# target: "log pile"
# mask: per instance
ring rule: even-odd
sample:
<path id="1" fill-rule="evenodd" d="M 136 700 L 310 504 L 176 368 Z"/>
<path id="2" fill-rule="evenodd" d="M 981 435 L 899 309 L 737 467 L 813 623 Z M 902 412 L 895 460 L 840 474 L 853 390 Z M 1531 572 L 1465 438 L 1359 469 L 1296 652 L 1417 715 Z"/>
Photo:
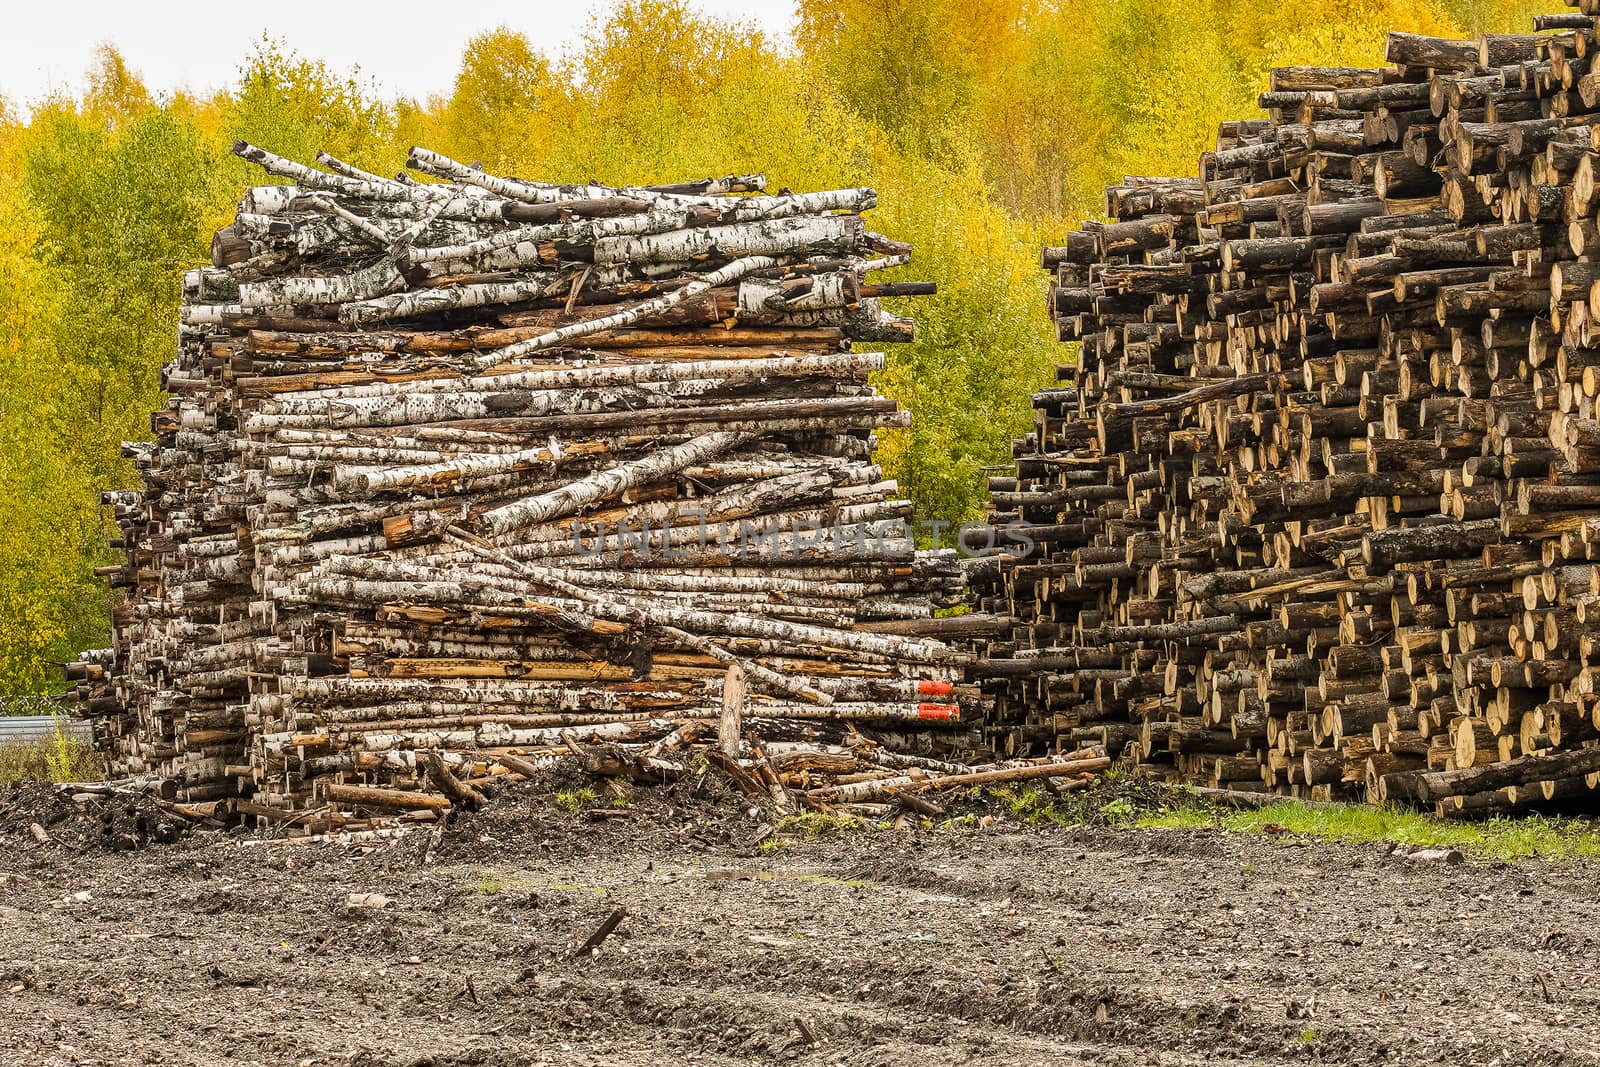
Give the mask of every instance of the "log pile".
<path id="1" fill-rule="evenodd" d="M 1010 755 L 1105 742 L 1172 780 L 1314 798 L 1423 803 L 1446 815 L 1506 811 L 1587 797 L 1600 780 L 1600 419 L 1600 221 L 1600 75 L 1594 17 L 1576 13 L 1538 17 L 1535 33 L 1457 41 L 1390 33 L 1385 67 L 1276 69 L 1260 102 L 1269 117 L 1226 123 L 1193 178 L 1130 178 L 1106 191 L 1105 215 L 1044 252 L 1057 331 L 1079 354 L 1035 400 L 1035 432 L 1015 444 L 1016 472 L 991 482 L 994 527 L 1025 527 L 1034 552 L 1005 549 L 981 576 L 980 605 L 1020 621 L 986 647 L 983 684 L 998 700 L 988 733 Z"/>
<path id="2" fill-rule="evenodd" d="M 152 417 L 153 442 L 127 445 L 144 488 L 110 495 L 127 561 L 107 571 L 118 588 L 113 645 L 68 667 L 117 773 L 176 781 L 176 800 L 281 821 L 317 811 L 397 811 L 436 803 L 425 781 L 471 784 L 502 764 L 602 744 L 623 761 L 659 759 L 694 724 L 723 715 L 727 678 L 746 688 L 744 730 L 785 742 L 844 740 L 862 724 L 906 751 L 945 752 L 973 717 L 977 691 L 960 683 L 964 655 L 936 638 L 935 609 L 965 597 L 954 552 L 915 552 L 905 502 L 872 460 L 875 430 L 908 418 L 867 383 L 885 357 L 852 344 L 908 341 L 912 323 L 883 311 L 880 298 L 931 292 L 931 284 L 873 281 L 873 273 L 908 262 L 909 248 L 866 230 L 870 188 L 767 195 L 759 175 L 654 187 L 557 186 L 491 175 L 417 148 L 408 175 L 385 179 L 324 155 L 313 168 L 242 143 L 234 151 L 290 184 L 253 187 L 212 245 L 213 266 L 186 274 L 178 356 L 163 372 L 170 403 Z"/>

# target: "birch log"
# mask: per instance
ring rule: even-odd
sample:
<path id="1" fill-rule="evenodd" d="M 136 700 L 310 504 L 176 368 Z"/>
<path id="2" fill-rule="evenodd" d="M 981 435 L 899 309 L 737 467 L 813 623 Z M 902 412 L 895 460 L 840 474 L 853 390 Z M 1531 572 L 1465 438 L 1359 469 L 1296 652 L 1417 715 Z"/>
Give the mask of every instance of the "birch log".
<path id="1" fill-rule="evenodd" d="M 407 283 L 392 261 L 384 258 L 352 273 L 342 275 L 293 277 L 240 283 L 240 305 L 248 310 L 297 305 L 337 305 L 367 300 L 406 288 Z"/>
<path id="2" fill-rule="evenodd" d="M 633 488 L 660 478 L 744 444 L 751 437 L 737 433 L 713 433 L 704 435 L 631 463 L 623 464 L 551 492 L 502 506 L 484 514 L 479 522 L 485 531 L 496 536 L 571 514 L 600 501 L 612 499 Z"/>
<path id="3" fill-rule="evenodd" d="M 780 260 L 767 256 L 752 256 L 733 262 L 670 293 L 613 315 L 552 330 L 537 337 L 513 344 L 477 358 L 473 364 L 481 371 L 588 335 L 630 326 L 669 309 L 712 289 L 735 281 L 754 271 L 777 266 Z"/>

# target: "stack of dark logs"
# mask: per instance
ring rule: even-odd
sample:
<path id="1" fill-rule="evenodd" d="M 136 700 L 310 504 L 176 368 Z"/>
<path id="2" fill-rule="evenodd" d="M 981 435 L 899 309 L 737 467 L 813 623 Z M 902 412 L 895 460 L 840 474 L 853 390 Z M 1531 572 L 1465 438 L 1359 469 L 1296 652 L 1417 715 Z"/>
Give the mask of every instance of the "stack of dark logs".
<path id="1" fill-rule="evenodd" d="M 179 803 L 213 803 L 267 820 L 429 808 L 458 786 L 570 750 L 642 774 L 730 709 L 729 684 L 748 692 L 731 711 L 751 736 L 792 744 L 855 741 L 859 724 L 893 748 L 936 755 L 974 719 L 976 690 L 961 684 L 962 654 L 940 641 L 936 607 L 964 597 L 954 553 L 917 553 L 906 522 L 911 508 L 873 462 L 874 429 L 907 421 L 866 379 L 884 360 L 851 344 L 907 341 L 912 323 L 882 310 L 878 298 L 931 292 L 927 283 L 874 283 L 872 273 L 907 262 L 909 250 L 864 228 L 871 189 L 765 195 L 759 175 L 652 188 L 568 187 L 497 177 L 418 148 L 409 160 L 419 177 L 382 178 L 326 156 L 315 169 L 241 143 L 234 151 L 293 184 L 254 187 L 213 245 L 213 266 L 186 275 L 178 357 L 164 370 L 170 405 L 153 417 L 153 442 L 128 446 L 145 488 L 110 495 L 127 563 L 107 570 L 118 588 L 113 646 L 69 666 L 117 773 L 177 781 Z"/>
<path id="2" fill-rule="evenodd" d="M 1106 191 L 1106 215 L 1044 252 L 1060 339 L 1080 344 L 1078 360 L 1035 398 L 1036 432 L 1016 444 L 1016 475 L 992 481 L 992 523 L 1025 527 L 1033 552 L 1011 550 L 979 576 L 983 606 L 1022 621 L 987 647 L 986 685 L 999 698 L 989 732 L 1003 751 L 1016 754 L 1107 742 L 1174 780 L 1314 798 L 1423 803 L 1445 814 L 1488 813 L 1584 799 L 1600 779 L 1600 420 L 1600 324 L 1589 317 L 1600 305 L 1600 74 L 1593 16 L 1540 16 L 1536 33 L 1459 41 L 1390 34 L 1385 68 L 1279 68 L 1260 102 L 1270 118 L 1226 123 L 1194 178 L 1132 178 Z"/>

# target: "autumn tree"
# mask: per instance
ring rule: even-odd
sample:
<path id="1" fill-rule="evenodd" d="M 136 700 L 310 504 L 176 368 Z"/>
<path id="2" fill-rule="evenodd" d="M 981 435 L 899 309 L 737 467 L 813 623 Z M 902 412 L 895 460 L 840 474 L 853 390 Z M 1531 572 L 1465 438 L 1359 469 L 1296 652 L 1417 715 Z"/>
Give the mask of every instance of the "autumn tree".
<path id="1" fill-rule="evenodd" d="M 264 36 L 242 66 L 237 87 L 217 100 L 220 140 L 240 139 L 267 146 L 287 157 L 310 160 L 321 150 L 362 163 L 369 168 L 392 171 L 403 163 L 404 149 L 395 142 L 395 108 L 379 99 L 357 70 L 347 75 L 334 72 L 323 63 L 303 56 Z M 262 180 L 260 170 L 239 160 L 227 164 L 218 176 L 233 190 Z"/>
<path id="2" fill-rule="evenodd" d="M 480 163 L 487 169 L 501 173 L 515 171 L 542 154 L 538 142 L 530 143 L 530 132 L 541 129 L 540 102 L 555 89 L 549 59 L 536 52 L 524 34 L 504 27 L 473 37 L 467 44 L 451 95 L 439 108 L 440 148 L 461 159 Z"/>
<path id="3" fill-rule="evenodd" d="M 950 132 L 966 127 L 974 104 L 1019 55 L 1026 29 L 1024 0 L 815 0 L 801 5 L 796 40 L 809 68 L 823 73 L 855 111 L 891 134 L 903 146 L 915 152 L 935 153 L 951 147 Z"/>
<path id="4" fill-rule="evenodd" d="M 132 473 L 120 456 L 120 441 L 146 436 L 148 410 L 160 402 L 158 369 L 172 351 L 172 317 L 181 271 L 203 255 L 202 214 L 210 158 L 191 123 L 158 105 L 113 49 L 101 50 L 82 102 L 55 100 L 36 110 L 25 136 L 10 139 L 4 233 L 10 238 L 6 252 L 15 265 L 2 273 L 12 282 L 3 296 L 5 371 L 0 429 L 7 461 L 0 491 L 0 524 L 7 532 L 0 560 L 0 673 L 31 689 L 41 684 L 47 659 L 64 659 L 105 628 L 105 589 L 91 571 L 106 555 L 106 530 L 96 502 L 99 488 L 131 484 Z"/>

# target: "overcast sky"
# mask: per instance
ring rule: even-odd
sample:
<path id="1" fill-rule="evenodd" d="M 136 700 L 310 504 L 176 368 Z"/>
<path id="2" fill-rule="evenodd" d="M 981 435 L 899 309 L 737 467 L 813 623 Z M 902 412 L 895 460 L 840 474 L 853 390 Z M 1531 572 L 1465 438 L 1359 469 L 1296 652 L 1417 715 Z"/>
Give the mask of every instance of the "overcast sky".
<path id="1" fill-rule="evenodd" d="M 465 42 L 478 33 L 504 24 L 526 34 L 537 48 L 553 53 L 578 42 L 596 14 L 612 8 L 611 0 L 460 0 L 456 2 L 392 0 L 368 4 L 338 0 L 241 3 L 236 0 L 21 0 L 7 4 L 0 36 L 0 95 L 16 104 L 31 104 L 53 89 L 78 90 L 98 44 L 112 42 L 153 92 L 182 87 L 203 91 L 231 84 L 242 61 L 265 32 L 309 58 L 321 59 L 340 72 L 357 65 L 385 96 L 423 97 L 450 89 Z M 690 0 L 699 11 L 753 22 L 772 34 L 791 30 L 797 0 Z"/>

